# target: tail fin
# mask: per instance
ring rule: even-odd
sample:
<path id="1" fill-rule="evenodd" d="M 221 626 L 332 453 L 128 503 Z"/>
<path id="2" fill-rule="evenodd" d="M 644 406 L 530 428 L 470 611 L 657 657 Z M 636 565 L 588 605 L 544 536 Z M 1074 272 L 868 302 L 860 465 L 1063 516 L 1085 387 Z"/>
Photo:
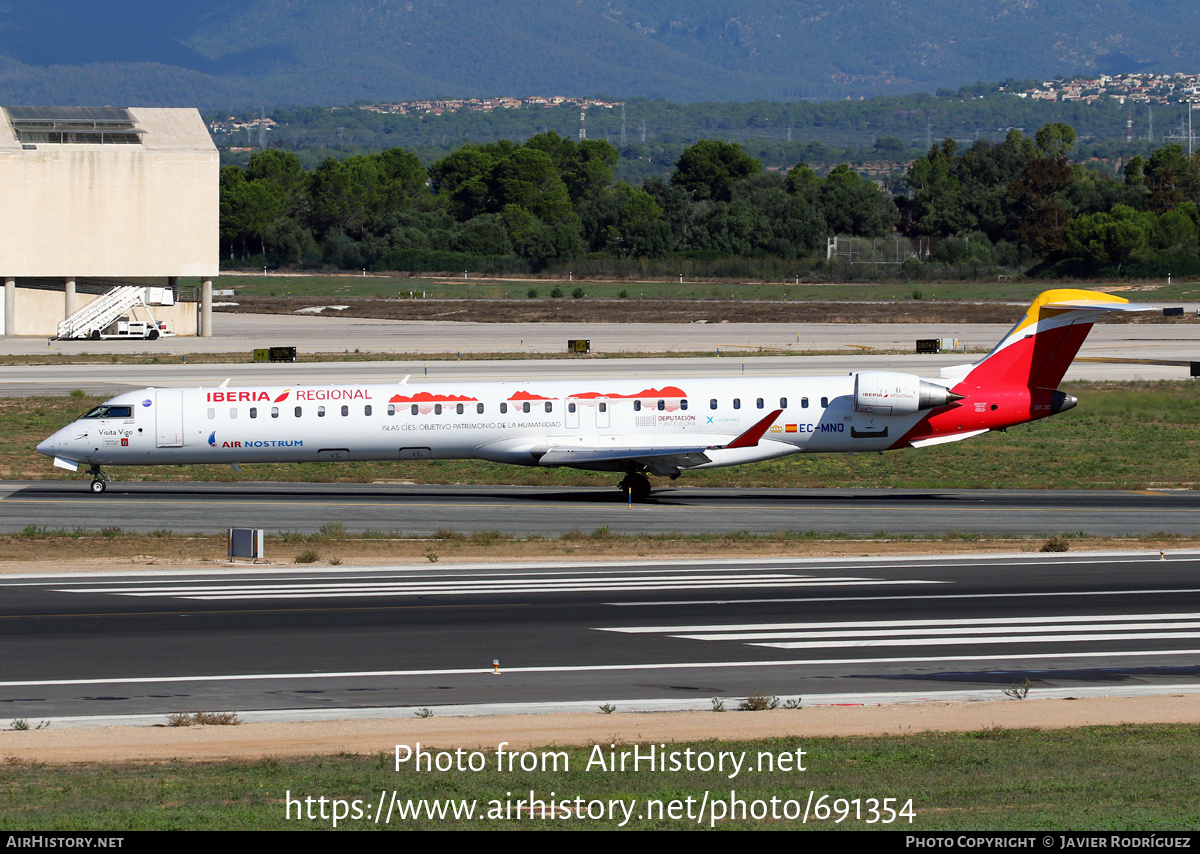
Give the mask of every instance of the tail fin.
<path id="1" fill-rule="evenodd" d="M 1044 292 L 1035 299 L 1024 316 L 984 359 L 972 365 L 943 370 L 943 376 L 978 387 L 1004 386 L 1035 389 L 1056 389 L 1099 315 L 1108 311 L 1149 311 L 1151 306 L 1133 304 L 1122 298 L 1099 292 L 1076 289 L 1056 289 Z"/>

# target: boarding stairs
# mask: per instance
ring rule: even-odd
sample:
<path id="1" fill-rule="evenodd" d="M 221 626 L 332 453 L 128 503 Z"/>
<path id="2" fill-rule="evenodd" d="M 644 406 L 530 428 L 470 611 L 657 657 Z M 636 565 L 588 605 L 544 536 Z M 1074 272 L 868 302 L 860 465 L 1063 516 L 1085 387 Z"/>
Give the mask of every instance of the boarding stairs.
<path id="1" fill-rule="evenodd" d="M 88 303 L 69 317 L 57 324 L 57 339 L 99 338 L 102 331 L 132 308 L 139 305 L 145 306 L 145 288 L 138 286 L 117 286 L 98 298 Z"/>

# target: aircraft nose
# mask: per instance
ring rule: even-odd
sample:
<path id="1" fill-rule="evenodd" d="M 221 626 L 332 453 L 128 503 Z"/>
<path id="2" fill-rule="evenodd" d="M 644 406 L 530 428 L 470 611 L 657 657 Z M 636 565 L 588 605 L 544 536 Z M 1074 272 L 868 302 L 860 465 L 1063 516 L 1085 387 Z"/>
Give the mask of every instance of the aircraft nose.
<path id="1" fill-rule="evenodd" d="M 69 427 L 65 429 L 61 429 L 45 439 L 36 446 L 36 451 L 43 455 L 51 457 L 57 457 L 71 450 L 72 443 L 68 438 L 68 433 Z"/>

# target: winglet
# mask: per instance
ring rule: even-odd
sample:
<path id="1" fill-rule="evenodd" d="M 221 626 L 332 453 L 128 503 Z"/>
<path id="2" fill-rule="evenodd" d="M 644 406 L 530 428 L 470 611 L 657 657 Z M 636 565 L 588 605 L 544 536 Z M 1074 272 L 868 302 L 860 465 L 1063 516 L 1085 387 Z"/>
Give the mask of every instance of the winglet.
<path id="1" fill-rule="evenodd" d="M 759 441 L 783 411 L 782 409 L 777 409 L 762 419 L 723 448 L 730 448 L 756 447 Z"/>

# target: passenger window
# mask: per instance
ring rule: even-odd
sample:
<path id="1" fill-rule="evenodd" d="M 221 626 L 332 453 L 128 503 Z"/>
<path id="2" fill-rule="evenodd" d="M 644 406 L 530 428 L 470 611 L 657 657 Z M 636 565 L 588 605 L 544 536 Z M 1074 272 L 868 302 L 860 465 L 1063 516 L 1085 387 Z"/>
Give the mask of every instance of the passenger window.
<path id="1" fill-rule="evenodd" d="M 237 419 L 237 411 L 238 411 L 236 407 L 231 407 L 229 413 L 230 419 Z"/>
<path id="2" fill-rule="evenodd" d="M 278 418 L 279 414 L 279 407 L 271 407 L 271 418 Z"/>
<path id="3" fill-rule="evenodd" d="M 341 415 L 344 417 L 348 416 L 349 412 L 349 408 L 346 404 L 341 407 Z"/>
<path id="4" fill-rule="evenodd" d="M 434 405 L 434 415 L 438 415 L 442 414 L 442 405 L 439 403 Z"/>
<path id="5" fill-rule="evenodd" d="M 577 409 L 577 405 L 573 402 L 569 402 L 567 406 L 568 413 L 575 413 Z"/>
<path id="6" fill-rule="evenodd" d="M 718 408 L 718 404 L 717 399 L 710 399 L 710 410 L 715 410 Z"/>
<path id="7" fill-rule="evenodd" d="M 688 403 L 687 399 L 682 399 L 681 402 L 681 410 L 682 410 L 686 411 L 688 407 Z"/>
<path id="8" fill-rule="evenodd" d="M 207 416 L 209 420 L 215 419 L 215 408 L 209 408 L 207 411 Z"/>
<path id="9" fill-rule="evenodd" d="M 826 397 L 822 397 L 821 400 L 821 407 L 823 408 L 827 408 L 828 406 L 828 398 Z"/>
<path id="10" fill-rule="evenodd" d="M 779 409 L 787 409 L 787 398 L 785 397 L 780 398 Z"/>
<path id="11" fill-rule="evenodd" d="M 325 406 L 319 406 L 317 412 L 318 417 L 325 417 Z"/>
<path id="12" fill-rule="evenodd" d="M 740 409 L 740 398 L 733 398 L 733 407 L 736 411 Z"/>
<path id="13" fill-rule="evenodd" d="M 801 400 L 801 408 L 809 408 L 809 401 L 807 397 L 803 397 Z"/>
<path id="14" fill-rule="evenodd" d="M 544 408 L 546 413 L 552 412 L 552 402 L 547 401 Z"/>
<path id="15" fill-rule="evenodd" d="M 257 408 L 252 406 L 249 410 L 249 415 L 251 419 L 257 419 Z"/>
<path id="16" fill-rule="evenodd" d="M 642 407 L 641 405 L 641 401 L 639 400 L 635 400 L 634 403 L 634 411 L 640 411 Z"/>
<path id="17" fill-rule="evenodd" d="M 460 402 L 456 407 L 456 413 L 460 415 L 464 413 L 464 405 Z"/>
<path id="18" fill-rule="evenodd" d="M 508 405 L 505 401 L 500 404 L 500 414 L 506 414 L 508 410 Z"/>
<path id="19" fill-rule="evenodd" d="M 484 403 L 477 403 L 476 410 L 478 414 L 484 414 Z"/>
<path id="20" fill-rule="evenodd" d="M 389 404 L 387 410 L 387 414 L 390 416 L 394 416 L 396 413 L 396 409 L 394 404 Z"/>
<path id="21" fill-rule="evenodd" d="M 661 399 L 657 401 L 657 408 L 660 412 L 665 410 L 665 401 Z"/>
<path id="22" fill-rule="evenodd" d="M 412 404 L 411 409 L 411 414 L 415 416 L 419 414 L 419 408 L 418 404 Z"/>
<path id="23" fill-rule="evenodd" d="M 531 404 L 527 401 L 522 403 L 522 413 L 529 413 L 531 410 Z"/>
<path id="24" fill-rule="evenodd" d="M 607 410 L 607 403 L 602 401 L 599 405 L 599 411 L 603 413 L 608 411 Z"/>
<path id="25" fill-rule="evenodd" d="M 371 416 L 373 411 L 372 405 L 364 405 L 364 416 Z"/>
<path id="26" fill-rule="evenodd" d="M 756 402 L 756 405 L 758 409 L 763 409 L 764 407 L 764 399 L 760 398 L 758 398 Z"/>
<path id="27" fill-rule="evenodd" d="M 302 407 L 298 406 L 294 410 L 294 414 L 296 418 L 302 417 Z"/>

